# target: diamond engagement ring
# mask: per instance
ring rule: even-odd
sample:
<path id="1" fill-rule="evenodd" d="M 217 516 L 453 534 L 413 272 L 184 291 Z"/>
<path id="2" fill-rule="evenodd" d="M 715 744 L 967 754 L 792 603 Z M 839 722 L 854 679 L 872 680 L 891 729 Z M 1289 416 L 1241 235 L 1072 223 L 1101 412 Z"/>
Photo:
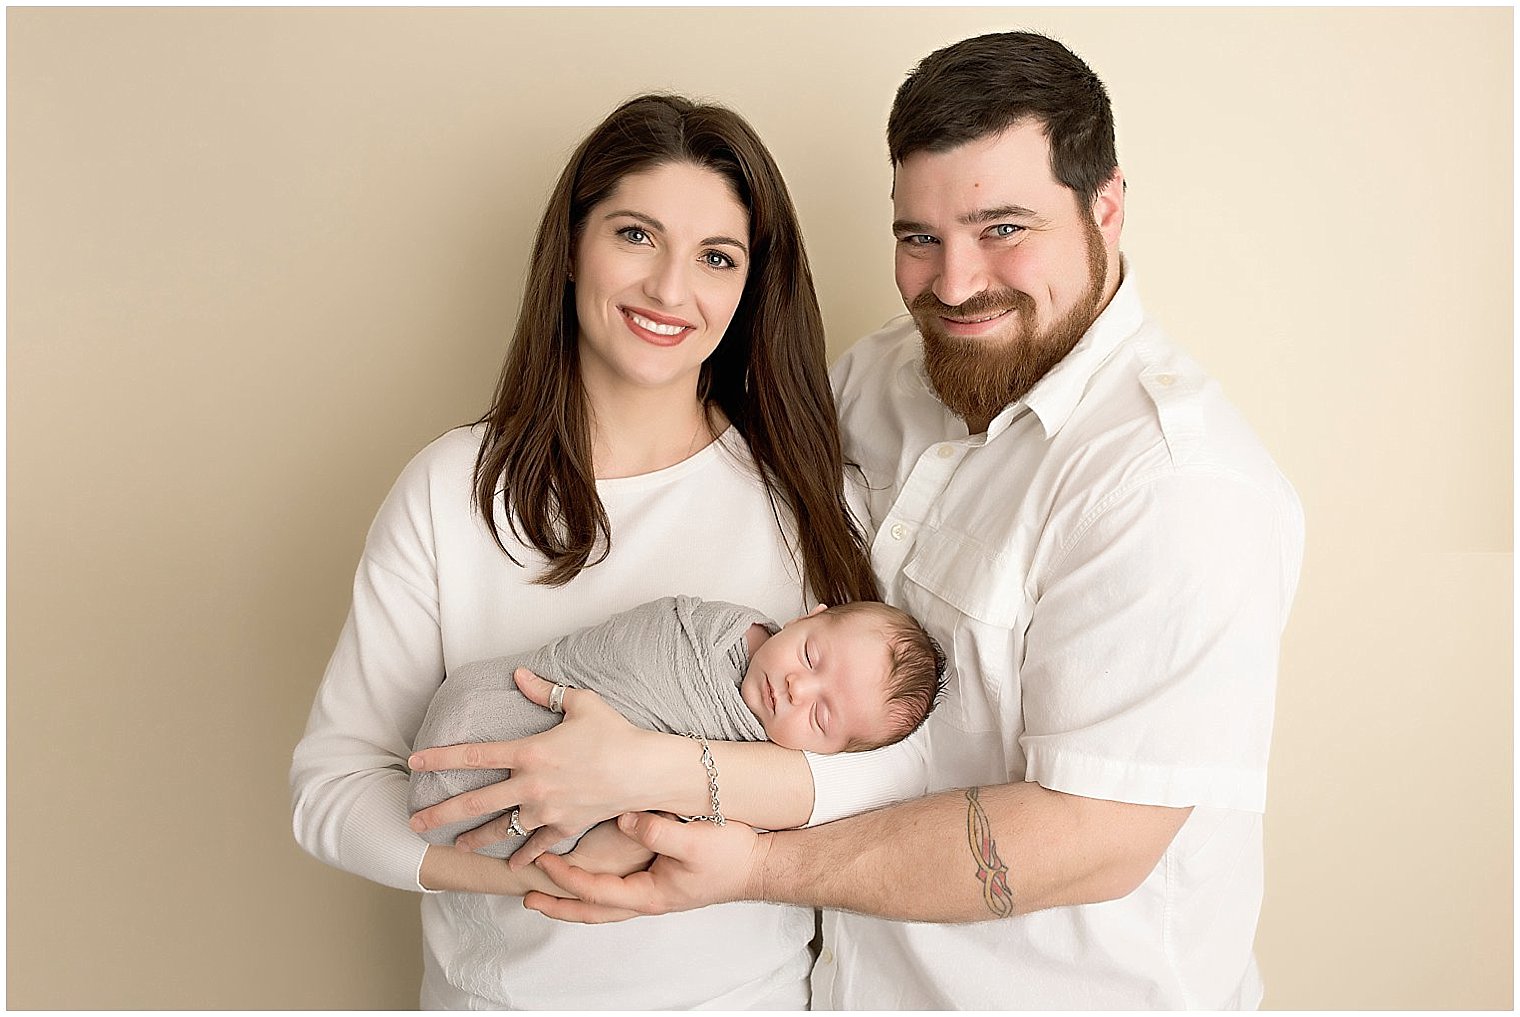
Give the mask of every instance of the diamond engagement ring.
<path id="1" fill-rule="evenodd" d="M 561 683 L 556 683 L 551 690 L 548 702 L 548 709 L 557 714 L 564 714 L 563 701 L 566 690 L 568 686 Z"/>
<path id="2" fill-rule="evenodd" d="M 528 831 L 522 828 L 519 820 L 520 816 L 520 811 L 519 807 L 514 807 L 511 812 L 510 820 L 508 830 L 513 834 L 517 836 L 524 837 L 528 837 Z"/>

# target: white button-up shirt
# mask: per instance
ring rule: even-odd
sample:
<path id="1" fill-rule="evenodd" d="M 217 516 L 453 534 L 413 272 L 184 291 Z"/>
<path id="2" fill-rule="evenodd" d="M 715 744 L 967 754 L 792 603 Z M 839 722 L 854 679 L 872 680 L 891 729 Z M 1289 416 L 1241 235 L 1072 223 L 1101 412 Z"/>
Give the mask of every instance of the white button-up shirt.
<path id="1" fill-rule="evenodd" d="M 907 923 L 829 912 L 825 924 L 826 957 L 815 970 L 814 1008 L 939 1009 L 1255 1007 L 1262 993 L 1251 949 L 1261 897 L 1261 826 L 1280 637 L 1298 577 L 1303 537 L 1301 508 L 1291 488 L 1218 386 L 1144 315 L 1133 279 L 1128 277 L 1079 345 L 1025 396 L 992 419 L 986 435 L 974 435 L 934 397 L 924 377 L 919 336 L 910 319 L 899 319 L 850 349 L 833 370 L 848 458 L 863 472 L 861 503 L 873 531 L 872 560 L 886 599 L 913 613 L 942 644 L 951 663 L 948 694 L 915 737 L 877 753 L 810 758 L 817 790 L 814 824 L 924 791 L 1024 781 L 1080 796 L 1195 810 L 1144 885 L 1121 900 L 968 925 Z M 976 870 L 968 847 L 966 878 Z"/>

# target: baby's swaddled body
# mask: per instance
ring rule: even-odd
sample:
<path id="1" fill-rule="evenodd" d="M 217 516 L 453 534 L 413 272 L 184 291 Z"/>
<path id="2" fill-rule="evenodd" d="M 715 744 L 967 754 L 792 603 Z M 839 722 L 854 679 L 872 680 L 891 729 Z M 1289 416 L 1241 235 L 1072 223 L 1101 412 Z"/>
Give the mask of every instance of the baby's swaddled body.
<path id="1" fill-rule="evenodd" d="M 435 694 L 417 736 L 414 750 L 452 744 L 513 740 L 546 731 L 561 717 L 529 700 L 517 689 L 512 673 L 524 666 L 547 679 L 594 691 L 631 723 L 646 730 L 684 734 L 693 731 L 713 740 L 765 741 L 765 728 L 742 700 L 738 686 L 750 662 L 745 637 L 750 625 L 761 624 L 773 633 L 778 627 L 757 610 L 729 603 L 679 596 L 649 602 L 527 653 L 469 663 L 448 676 Z M 507 769 L 413 772 L 408 807 L 412 814 L 459 794 L 507 779 Z M 457 836 L 504 814 L 500 811 L 432 829 L 421 835 L 432 844 L 451 844 Z M 526 838 L 511 837 L 481 849 L 479 853 L 503 859 L 517 850 Z"/>

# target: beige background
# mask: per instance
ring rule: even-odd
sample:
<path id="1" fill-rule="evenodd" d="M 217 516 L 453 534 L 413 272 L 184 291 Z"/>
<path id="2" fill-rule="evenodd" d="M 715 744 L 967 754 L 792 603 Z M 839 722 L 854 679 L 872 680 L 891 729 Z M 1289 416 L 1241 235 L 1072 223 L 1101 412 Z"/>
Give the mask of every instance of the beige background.
<path id="1" fill-rule="evenodd" d="M 1268 894 L 1257 944 L 1272 1007 L 1508 1008 L 1512 1001 L 1512 11 L 1479 10 L 243 10 L 13 9 L 8 12 L 9 290 L 8 1004 L 13 1007 L 389 1007 L 413 1005 L 420 967 L 415 899 L 324 867 L 300 852 L 290 837 L 285 769 L 346 608 L 349 582 L 371 514 L 411 453 L 483 409 L 514 315 L 531 232 L 552 179 L 576 140 L 616 102 L 642 89 L 671 88 L 730 102 L 752 119 L 786 172 L 805 223 L 834 354 L 900 309 L 891 279 L 883 126 L 893 89 L 913 62 L 937 46 L 980 31 L 1035 27 L 1071 43 L 1109 83 L 1130 187 L 1125 241 L 1151 310 L 1226 385 L 1302 495 L 1310 530 L 1303 582 L 1285 647 L 1268 818 Z"/>

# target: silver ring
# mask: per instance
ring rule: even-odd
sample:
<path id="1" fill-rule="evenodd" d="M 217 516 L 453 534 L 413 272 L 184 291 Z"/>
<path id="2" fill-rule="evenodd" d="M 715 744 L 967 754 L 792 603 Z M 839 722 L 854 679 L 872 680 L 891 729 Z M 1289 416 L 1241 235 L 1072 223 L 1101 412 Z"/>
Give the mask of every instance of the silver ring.
<path id="1" fill-rule="evenodd" d="M 508 830 L 513 834 L 517 836 L 524 837 L 528 837 L 528 831 L 522 828 L 519 820 L 520 816 L 520 807 L 514 807 L 511 812 L 510 820 Z"/>
<path id="2" fill-rule="evenodd" d="M 548 709 L 557 714 L 564 714 L 563 701 L 566 690 L 568 686 L 561 683 L 556 683 L 550 691 L 548 703 Z"/>

